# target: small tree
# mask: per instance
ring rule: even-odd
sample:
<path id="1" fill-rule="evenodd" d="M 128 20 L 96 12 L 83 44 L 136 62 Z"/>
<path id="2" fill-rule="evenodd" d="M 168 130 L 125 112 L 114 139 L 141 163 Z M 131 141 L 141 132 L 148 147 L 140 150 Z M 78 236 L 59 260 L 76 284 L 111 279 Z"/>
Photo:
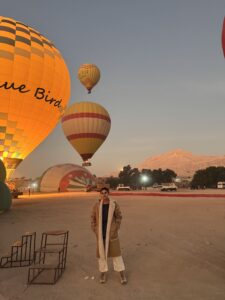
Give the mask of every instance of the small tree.
<path id="1" fill-rule="evenodd" d="M 121 170 L 119 174 L 120 182 L 121 183 L 125 185 L 130 185 L 130 182 L 131 178 L 130 178 L 132 171 L 132 169 L 130 165 L 126 165 L 128 166 L 124 166 L 122 172 Z"/>
<path id="2" fill-rule="evenodd" d="M 191 182 L 191 186 L 194 188 L 199 188 L 197 187 L 204 188 L 204 187 L 211 188 L 216 188 L 217 186 L 217 182 L 221 181 L 225 181 L 225 167 L 218 167 L 212 166 L 205 169 L 200 170 L 196 171 Z"/>
<path id="3" fill-rule="evenodd" d="M 115 189 L 118 185 L 120 183 L 120 179 L 119 177 L 115 177 L 111 176 L 112 177 L 108 177 L 106 180 L 106 183 L 109 184 L 110 184 L 110 188 Z"/>

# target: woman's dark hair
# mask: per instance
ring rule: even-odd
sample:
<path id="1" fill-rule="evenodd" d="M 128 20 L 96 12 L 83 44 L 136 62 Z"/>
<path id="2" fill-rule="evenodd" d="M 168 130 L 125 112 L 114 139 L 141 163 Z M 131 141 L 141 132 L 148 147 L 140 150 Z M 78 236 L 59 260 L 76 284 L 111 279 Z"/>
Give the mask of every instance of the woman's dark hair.
<path id="1" fill-rule="evenodd" d="M 106 187 L 104 187 L 100 189 L 100 193 L 105 190 L 106 191 L 109 193 L 109 189 Z"/>

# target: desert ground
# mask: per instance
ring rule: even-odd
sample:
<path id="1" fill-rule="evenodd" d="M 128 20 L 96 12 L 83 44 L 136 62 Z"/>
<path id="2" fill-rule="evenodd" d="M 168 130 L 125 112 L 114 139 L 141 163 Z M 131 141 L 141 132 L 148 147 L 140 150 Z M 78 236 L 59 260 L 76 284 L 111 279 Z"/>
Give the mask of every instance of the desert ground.
<path id="1" fill-rule="evenodd" d="M 113 300 L 117 299 L 146 300 L 225 300 L 225 197 L 168 197 L 131 195 L 133 196 L 112 196 L 119 204 L 123 214 L 123 218 L 120 233 L 120 238 L 126 269 L 128 281 L 127 285 L 121 285 L 118 274 L 112 270 L 111 260 L 107 284 L 100 284 L 95 253 L 95 237 L 90 228 L 90 215 L 93 204 L 98 198 L 98 193 L 59 193 L 61 194 L 26 195 L 14 200 L 10 211 L 0 215 L 0 256 L 9 251 L 10 245 L 26 231 L 37 231 L 37 244 L 39 244 L 42 232 L 48 230 L 69 229 L 69 240 L 66 271 L 55 285 L 27 285 L 28 267 L 18 268 L 0 269 L 0 300 L 71 300 L 77 299 L 82 300 Z"/>

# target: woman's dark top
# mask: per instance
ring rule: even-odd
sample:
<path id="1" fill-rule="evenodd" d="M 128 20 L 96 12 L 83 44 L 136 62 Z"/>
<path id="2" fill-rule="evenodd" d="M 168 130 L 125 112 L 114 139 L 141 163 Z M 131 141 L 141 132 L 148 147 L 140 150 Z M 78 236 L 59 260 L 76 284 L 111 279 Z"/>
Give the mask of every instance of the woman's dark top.
<path id="1" fill-rule="evenodd" d="M 103 204 L 102 207 L 102 231 L 103 239 L 107 238 L 106 237 L 106 232 L 107 226 L 108 216 L 109 204 Z"/>

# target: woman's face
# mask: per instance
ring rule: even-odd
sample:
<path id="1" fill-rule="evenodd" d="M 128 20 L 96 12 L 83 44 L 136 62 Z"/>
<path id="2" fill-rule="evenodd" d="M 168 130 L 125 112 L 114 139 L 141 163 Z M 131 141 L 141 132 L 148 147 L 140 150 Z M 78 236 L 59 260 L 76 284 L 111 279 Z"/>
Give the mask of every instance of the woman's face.
<path id="1" fill-rule="evenodd" d="M 108 197 L 108 193 L 109 195 L 108 191 L 103 189 L 100 193 L 101 200 L 102 199 L 107 199 Z"/>

